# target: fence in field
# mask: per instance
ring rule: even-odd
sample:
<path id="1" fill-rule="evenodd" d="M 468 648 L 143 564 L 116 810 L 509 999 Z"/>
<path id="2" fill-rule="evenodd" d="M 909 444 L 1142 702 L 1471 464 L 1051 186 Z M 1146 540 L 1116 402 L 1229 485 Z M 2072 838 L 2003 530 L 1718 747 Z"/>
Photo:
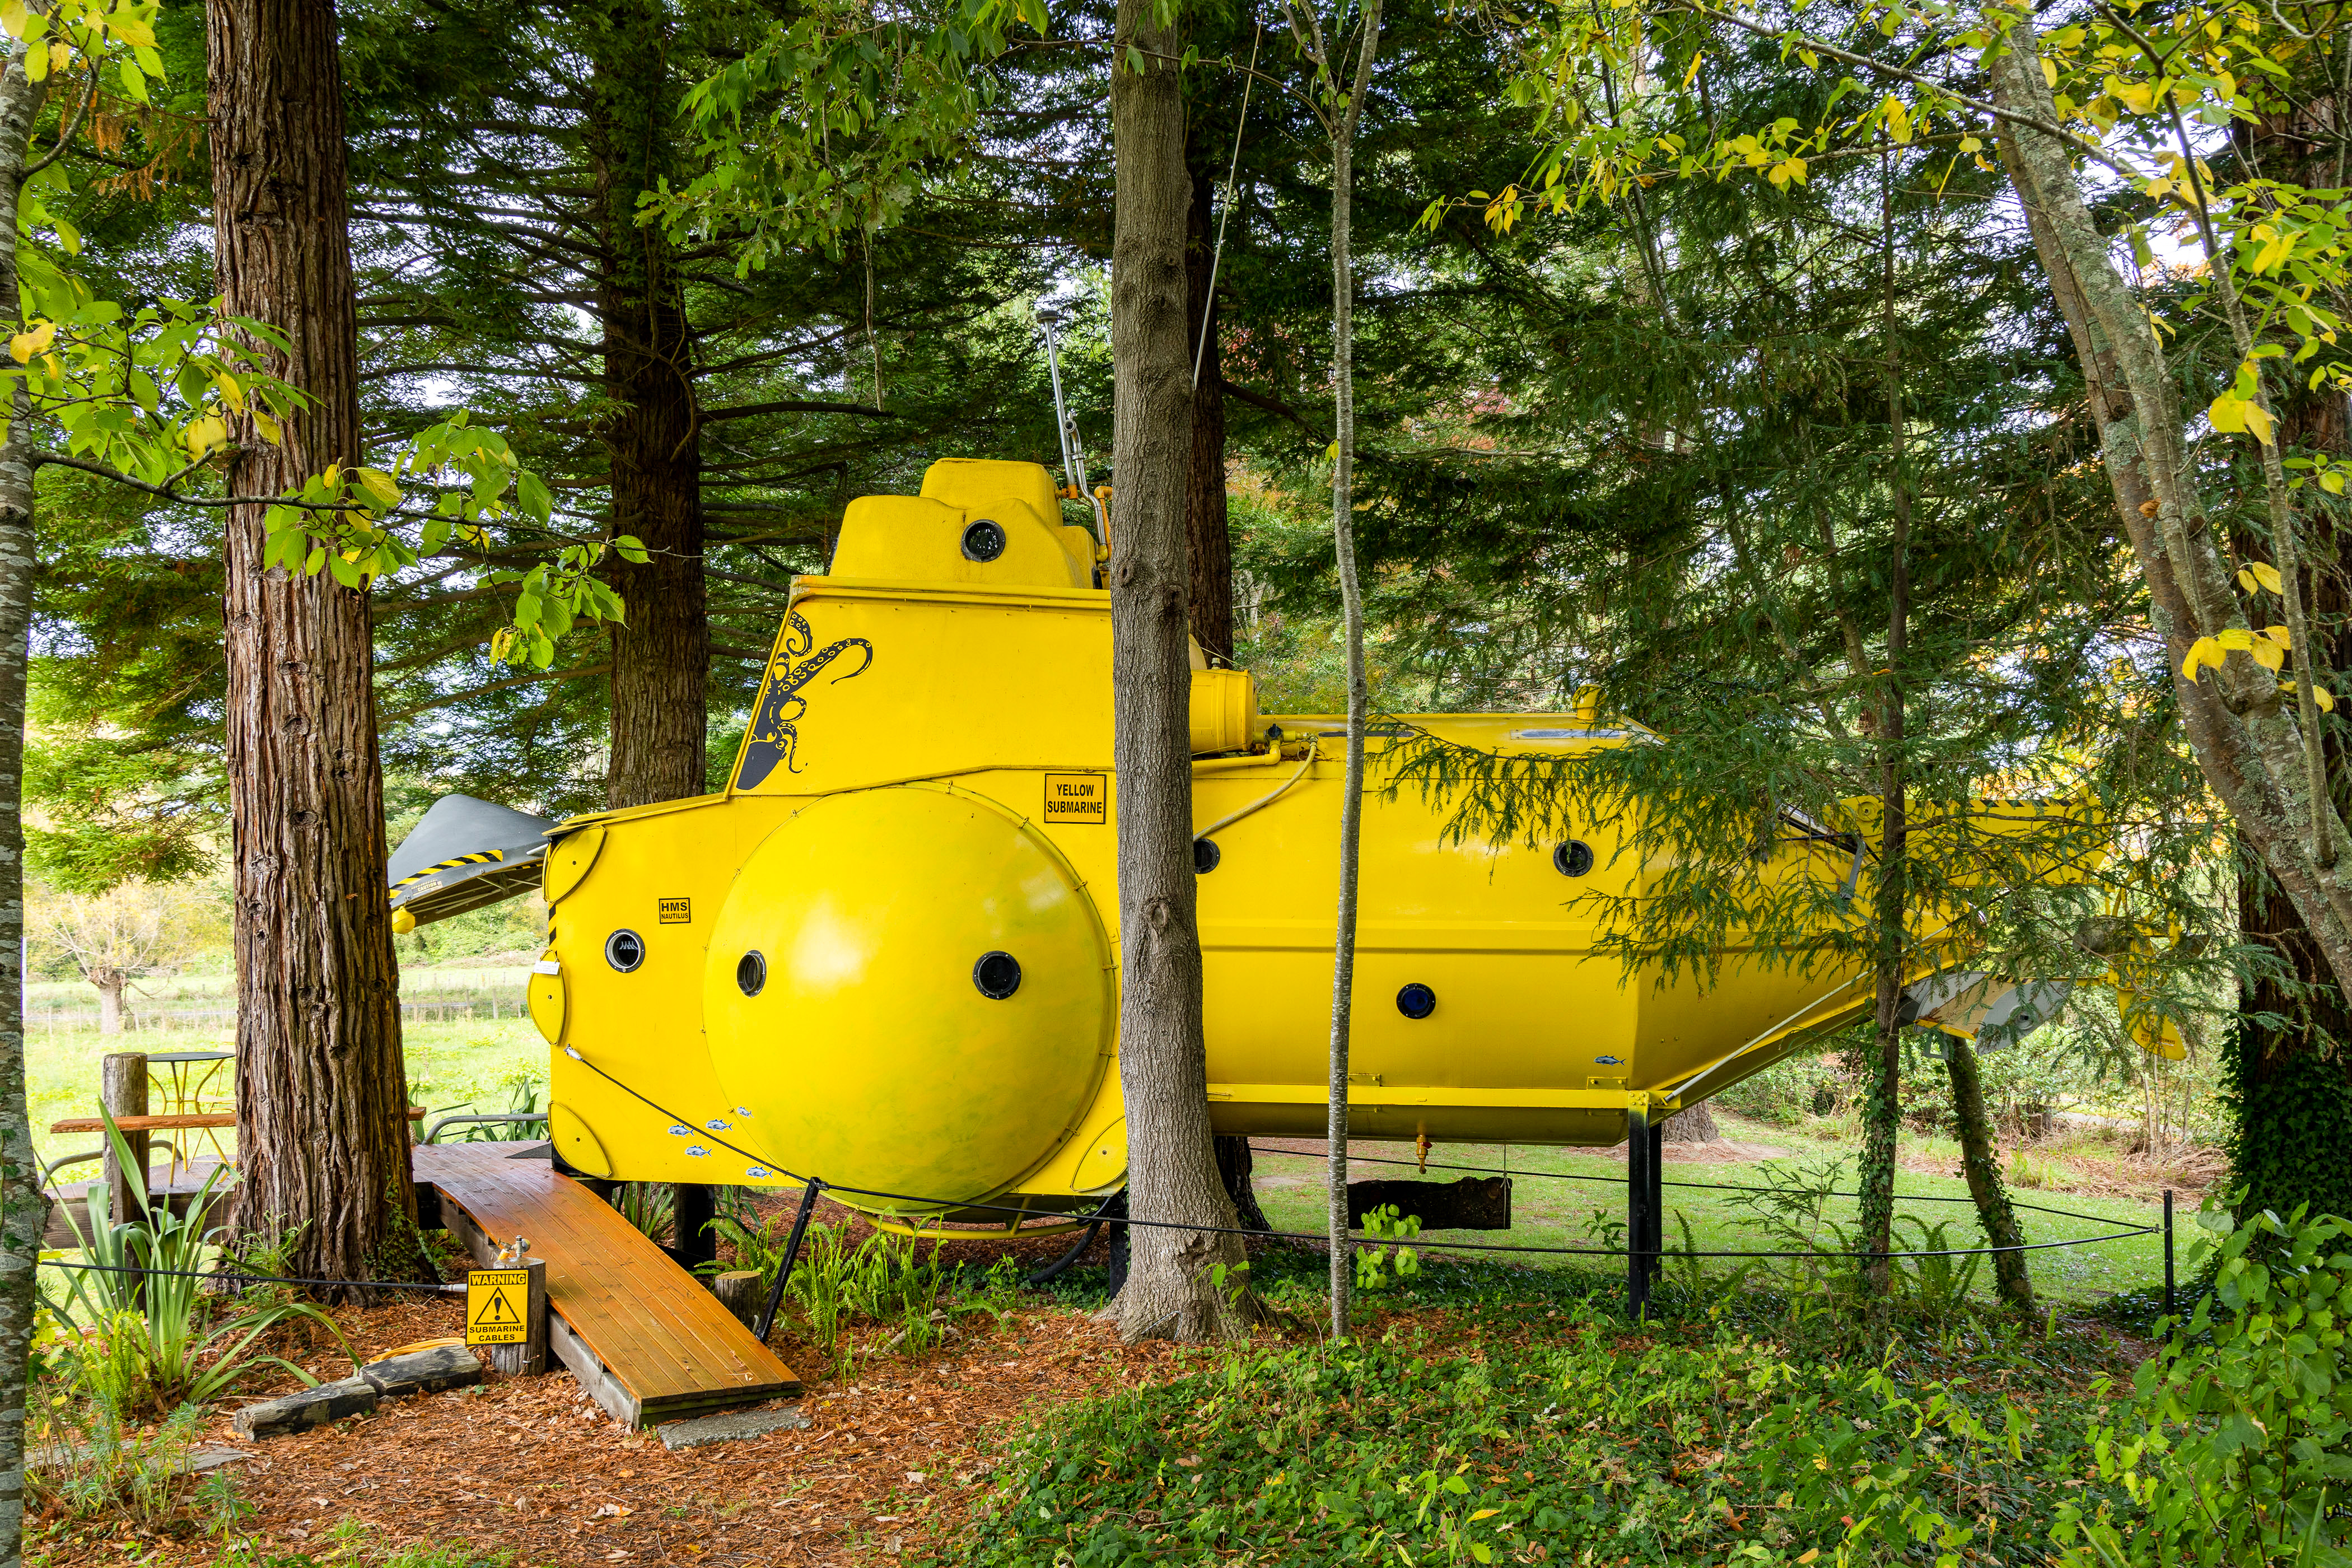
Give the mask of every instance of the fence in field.
<path id="1" fill-rule="evenodd" d="M 528 1016 L 523 995 L 527 970 L 502 968 L 433 975 L 436 984 L 402 998 L 401 1014 L 404 1023 L 442 1023 L 510 1020 Z M 124 1035 L 154 1036 L 179 1033 L 233 1031 L 236 1019 L 233 996 L 128 998 L 124 1011 Z M 99 1017 L 95 1000 L 27 994 L 25 1020 L 27 1030 L 53 1033 L 97 1029 Z"/>

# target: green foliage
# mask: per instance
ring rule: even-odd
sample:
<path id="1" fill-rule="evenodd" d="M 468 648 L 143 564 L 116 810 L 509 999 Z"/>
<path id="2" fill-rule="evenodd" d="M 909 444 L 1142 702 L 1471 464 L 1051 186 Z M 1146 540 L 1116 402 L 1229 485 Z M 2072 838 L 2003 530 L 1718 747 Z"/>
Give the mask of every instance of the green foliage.
<path id="1" fill-rule="evenodd" d="M 187 1464 L 208 1417 L 200 1405 L 184 1404 L 148 1426 L 131 1427 L 114 1406 L 77 1397 L 71 1390 L 43 1382 L 35 1387 L 27 1437 L 32 1452 L 26 1470 L 27 1500 L 35 1510 L 68 1523 L 115 1520 L 149 1531 L 192 1512 L 199 1525 L 215 1534 L 233 1526 L 250 1509 L 237 1499 L 232 1476 L 221 1470 L 201 1479 L 190 1476 Z"/>
<path id="2" fill-rule="evenodd" d="M 2283 1048 L 2265 1050 L 2277 1037 L 2242 1021 L 2223 1035 L 2221 1100 L 2229 1114 L 2228 1149 L 2233 1186 L 2243 1194 L 2238 1212 L 2251 1219 L 2263 1214 L 2352 1215 L 2352 1078 L 2340 1047 L 2333 1053 L 2290 1041 L 2276 1041 Z"/>
<path id="3" fill-rule="evenodd" d="M 675 1230 L 676 1193 L 673 1184 L 665 1183 L 625 1183 L 614 1189 L 609 1201 L 628 1223 L 647 1237 L 657 1242 L 668 1241 Z"/>
<path id="4" fill-rule="evenodd" d="M 224 1315 L 205 1290 L 207 1257 L 221 1233 L 202 1225 L 212 1200 L 217 1170 L 179 1215 L 160 1200 L 142 1216 L 121 1223 L 94 1215 L 87 1234 L 67 1209 L 85 1268 L 45 1270 L 41 1292 L 86 1393 L 121 1419 L 146 1408 L 212 1403 L 256 1371 L 273 1367 L 314 1385 L 317 1380 L 299 1364 L 258 1351 L 261 1337 L 280 1324 L 300 1321 L 326 1332 L 358 1369 L 357 1352 L 331 1317 L 281 1288 L 264 1288 L 258 1300 Z M 108 1132 L 126 1167 L 137 1166 L 110 1117 Z M 51 1276 L 63 1277 L 63 1291 L 51 1289 Z"/>
<path id="5" fill-rule="evenodd" d="M 2333 1565 L 2352 1562 L 2352 1522 L 2343 1504 L 2352 1486 L 2352 1377 L 2346 1369 L 2347 1320 L 2352 1320 L 2352 1226 L 2338 1218 L 2257 1213 L 2237 1225 L 2225 1204 L 2210 1199 L 2197 1217 L 2204 1235 L 2189 1261 L 2210 1263 L 2213 1284 L 2181 1331 L 2133 1373 L 2130 1395 L 2117 1415 L 2092 1422 L 2085 1433 L 2099 1481 L 2120 1489 L 2124 1498 L 2065 1510 L 2060 1531 L 2067 1568 L 2265 1563 Z"/>
<path id="6" fill-rule="evenodd" d="M 2023 1352 L 1990 1353 L 1965 1383 L 1906 1382 L 1890 1366 L 1791 1355 L 1779 1343 L 1730 1332 L 1628 1334 L 1613 1315 L 1574 1309 L 1524 1344 L 1463 1346 L 1453 1330 L 1401 1326 L 1381 1341 L 1198 1358 L 1185 1376 L 1059 1411 L 1017 1447 L 984 1516 L 950 1559 L 980 1566 L 1218 1562 L 1240 1549 L 1263 1564 L 1385 1560 L 1483 1563 L 1533 1560 L 1657 1564 L 1907 1562 L 1916 1541 L 1957 1552 L 1991 1546 L 1998 1561 L 2049 1527 L 2079 1451 L 2061 1436 L 2088 1405 L 2035 1374 Z M 2039 1418 L 2003 1396 L 2030 1390 Z"/>
<path id="7" fill-rule="evenodd" d="M 1371 1245 L 1356 1249 L 1356 1289 L 1367 1292 L 1381 1292 L 1421 1273 L 1418 1252 L 1412 1247 Z M 1363 1215 L 1360 1228 L 1365 1236 L 1377 1241 L 1402 1241 L 1419 1236 L 1423 1225 L 1418 1216 L 1403 1215 L 1397 1205 L 1382 1205 Z"/>

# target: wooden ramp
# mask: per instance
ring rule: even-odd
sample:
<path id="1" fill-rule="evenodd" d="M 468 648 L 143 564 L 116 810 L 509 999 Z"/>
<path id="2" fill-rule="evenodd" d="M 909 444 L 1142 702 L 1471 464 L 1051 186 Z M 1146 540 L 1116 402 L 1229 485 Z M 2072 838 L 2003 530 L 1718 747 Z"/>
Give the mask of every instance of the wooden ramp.
<path id="1" fill-rule="evenodd" d="M 493 1251 L 490 1238 L 528 1237 L 532 1256 L 547 1261 L 550 1348 L 608 1412 L 631 1426 L 644 1426 L 802 1393 L 801 1382 L 694 1278 L 588 1188 L 553 1171 L 542 1144 L 485 1142 L 416 1146 L 413 1151 L 415 1180 L 440 1194 L 442 1221 L 487 1266 Z"/>

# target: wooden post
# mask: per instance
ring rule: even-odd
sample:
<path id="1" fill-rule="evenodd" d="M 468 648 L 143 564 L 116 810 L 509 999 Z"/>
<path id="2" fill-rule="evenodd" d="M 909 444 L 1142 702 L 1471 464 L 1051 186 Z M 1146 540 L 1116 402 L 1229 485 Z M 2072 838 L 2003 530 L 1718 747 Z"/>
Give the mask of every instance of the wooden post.
<path id="1" fill-rule="evenodd" d="M 708 1184 L 678 1183 L 674 1185 L 672 1256 L 680 1267 L 691 1272 L 716 1259 L 718 1237 L 709 1229 L 716 1215 L 715 1189 Z"/>
<path id="2" fill-rule="evenodd" d="M 528 1337 L 524 1342 L 489 1346 L 491 1363 L 496 1371 L 508 1375 L 537 1375 L 546 1372 L 548 1364 L 548 1301 L 546 1283 L 546 1261 L 542 1258 L 526 1258 L 522 1266 L 529 1273 L 525 1315 Z"/>
<path id="3" fill-rule="evenodd" d="M 763 1300 L 762 1276 L 759 1270 L 735 1270 L 721 1273 L 711 1279 L 710 1286 L 719 1303 L 748 1327 L 756 1324 Z"/>
<path id="4" fill-rule="evenodd" d="M 105 1140 L 100 1184 L 92 1192 L 117 1223 L 142 1219 L 147 1215 L 150 1135 L 142 1131 L 121 1133 L 137 1169 L 126 1169 L 117 1157 L 112 1138 Z M 101 1105 L 108 1114 L 117 1119 L 149 1114 L 149 1058 L 142 1052 L 106 1054 L 101 1063 Z M 91 1204 L 91 1217 L 94 1225 L 99 1205 Z"/>

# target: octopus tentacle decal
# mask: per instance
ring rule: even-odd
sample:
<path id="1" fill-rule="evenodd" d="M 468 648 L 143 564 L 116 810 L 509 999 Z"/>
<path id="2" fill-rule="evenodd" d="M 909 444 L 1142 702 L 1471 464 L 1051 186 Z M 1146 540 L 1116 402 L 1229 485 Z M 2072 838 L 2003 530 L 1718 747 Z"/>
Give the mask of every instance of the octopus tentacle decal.
<path id="1" fill-rule="evenodd" d="M 803 691 L 811 680 L 853 648 L 861 655 L 856 667 L 835 671 L 827 685 L 859 676 L 872 664 L 874 649 L 866 638 L 844 638 L 811 654 L 814 635 L 805 619 L 796 612 L 790 615 L 787 629 L 770 662 L 760 706 L 751 727 L 748 744 L 736 783 L 738 790 L 757 787 L 781 763 L 790 773 L 802 770 L 794 756 L 798 738 L 796 724 L 809 710 Z"/>

